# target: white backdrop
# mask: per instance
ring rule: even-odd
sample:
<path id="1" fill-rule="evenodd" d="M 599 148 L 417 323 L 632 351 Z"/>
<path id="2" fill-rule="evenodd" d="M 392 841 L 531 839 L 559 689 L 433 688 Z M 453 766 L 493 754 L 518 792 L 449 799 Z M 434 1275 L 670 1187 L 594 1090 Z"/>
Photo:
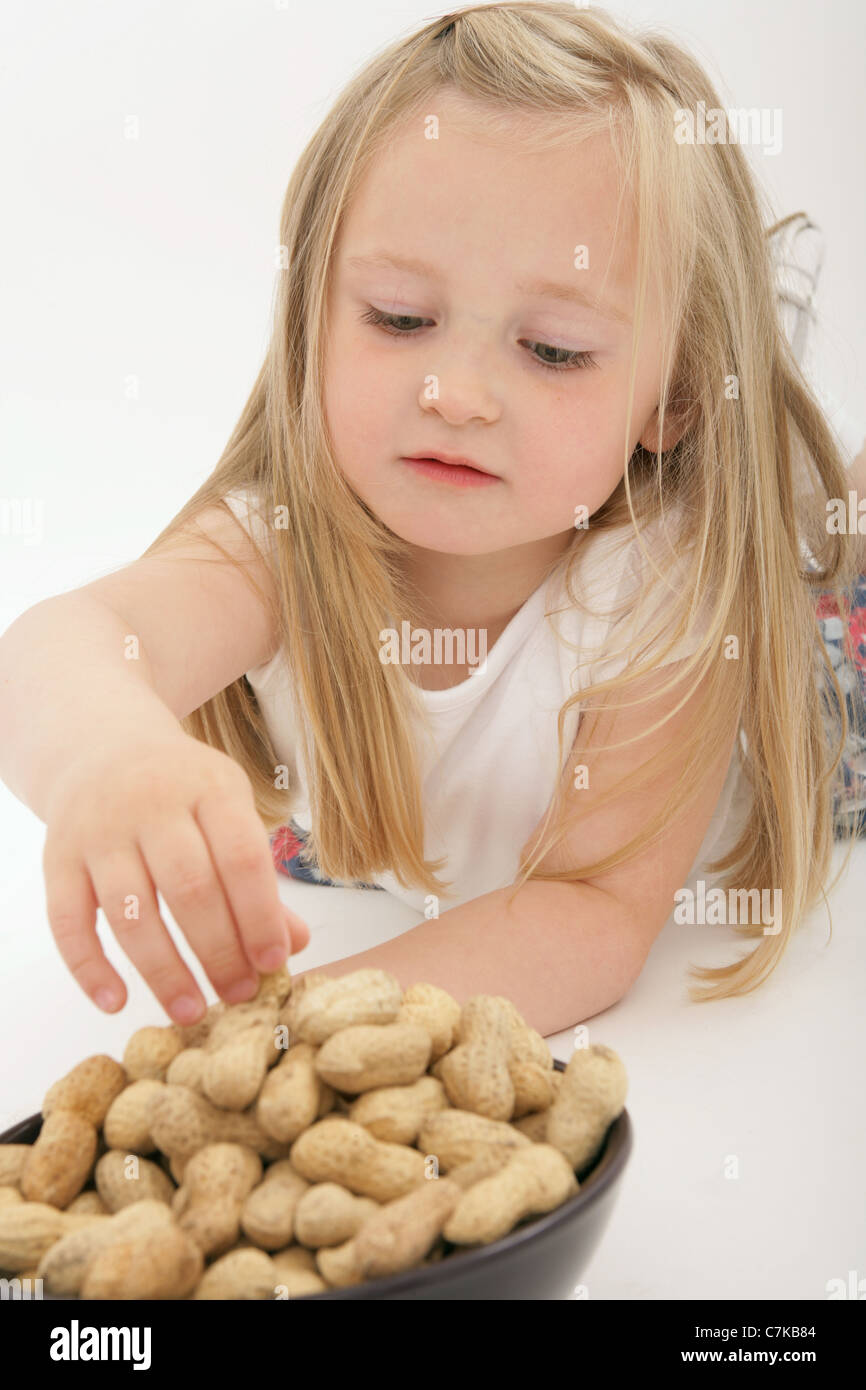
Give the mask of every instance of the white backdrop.
<path id="1" fill-rule="evenodd" d="M 372 52 L 448 7 L 425 0 L 331 0 L 325 5 L 267 0 L 80 0 L 5 1 L 0 16 L 4 215 L 0 224 L 2 290 L 0 496 L 44 498 L 46 538 L 42 544 L 0 536 L 0 630 L 36 600 L 87 581 L 139 555 L 212 468 L 253 385 L 268 339 L 280 201 L 297 156 L 345 80 Z M 826 232 L 827 255 L 820 286 L 820 361 L 827 384 L 849 413 L 866 423 L 866 178 L 862 150 L 866 8 L 856 0 L 831 0 L 818 6 L 784 0 L 734 0 L 722 6 L 697 6 L 690 0 L 613 5 L 620 17 L 661 26 L 687 43 L 710 72 L 726 105 L 782 109 L 782 150 L 776 156 L 745 146 L 780 215 L 805 207 Z M 135 119 L 139 138 L 124 138 Z"/>
<path id="2" fill-rule="evenodd" d="M 280 202 L 296 157 L 344 81 L 373 51 L 441 11 L 428 0 L 332 0 L 325 5 L 254 0 L 78 0 L 6 1 L 0 13 L 0 114 L 3 162 L 0 496 L 45 499 L 42 543 L 0 533 L 0 631 L 40 598 L 80 585 L 137 557 L 211 470 L 255 380 L 267 342 Z M 834 939 L 826 945 L 826 915 L 818 913 L 772 981 L 754 996 L 696 1010 L 682 1003 L 683 971 L 688 959 L 720 964 L 738 952 L 709 929 L 663 933 L 634 992 L 592 1026 L 628 1060 L 637 1146 L 617 1216 L 588 1276 L 592 1297 L 825 1297 L 825 1282 L 862 1262 L 864 1137 L 859 1075 L 864 1043 L 862 893 L 865 845 L 861 845 L 846 883 L 834 898 Z M 661 26 L 687 43 L 708 69 L 726 105 L 783 109 L 783 146 L 775 157 L 749 152 L 779 215 L 805 208 L 827 235 L 818 354 L 825 382 L 850 414 L 866 420 L 866 275 L 862 250 L 866 208 L 862 152 L 866 10 L 857 0 L 832 0 L 819 6 L 782 0 L 731 0 L 722 7 L 658 0 L 612 6 L 616 14 Z M 104 940 L 129 989 L 129 1006 L 111 1020 L 97 1011 L 68 977 L 47 929 L 41 872 L 42 823 L 0 783 L 0 1080 L 0 1129 L 37 1109 L 46 1084 L 89 1051 L 121 1052 L 125 1038 L 139 1023 L 163 1021 L 151 995 L 102 927 Z M 315 940 L 297 963 L 302 970 L 352 952 L 340 891 L 284 884 L 286 899 L 308 918 Z M 412 924 L 401 906 L 376 893 L 357 908 L 360 950 Z M 744 1182 L 721 1181 L 722 1159 L 732 1151 L 744 1155 Z M 688 1164 L 668 1161 L 672 1135 L 688 1138 Z M 834 1133 L 843 1141 L 841 1152 L 811 1148 Z M 568 1037 L 550 1043 L 567 1058 Z"/>

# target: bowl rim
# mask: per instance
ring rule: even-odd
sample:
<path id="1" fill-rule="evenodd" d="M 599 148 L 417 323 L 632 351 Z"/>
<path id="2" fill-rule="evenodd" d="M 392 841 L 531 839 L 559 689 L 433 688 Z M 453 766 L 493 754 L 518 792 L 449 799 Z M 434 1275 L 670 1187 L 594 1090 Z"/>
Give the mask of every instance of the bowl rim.
<path id="1" fill-rule="evenodd" d="M 333 1288 L 309 1294 L 290 1295 L 290 1301 L 368 1299 L 416 1289 L 435 1287 L 448 1280 L 455 1260 L 461 1270 L 474 1271 L 536 1243 L 592 1205 L 616 1182 L 624 1168 L 633 1148 L 633 1128 L 628 1111 L 625 1107 L 607 1128 L 600 1153 L 576 1194 L 548 1213 L 528 1219 L 500 1239 L 484 1245 L 453 1249 L 442 1261 L 343 1288 Z M 21 1142 L 16 1136 L 43 1119 L 41 1112 L 37 1112 L 0 1133 L 0 1144 Z M 61 1295 L 43 1294 L 45 1300 L 80 1301 L 76 1294 L 66 1298 Z M 555 1058 L 554 1069 L 564 1072 L 566 1064 Z M 372 1295 L 368 1292 L 375 1284 L 376 1294 Z"/>

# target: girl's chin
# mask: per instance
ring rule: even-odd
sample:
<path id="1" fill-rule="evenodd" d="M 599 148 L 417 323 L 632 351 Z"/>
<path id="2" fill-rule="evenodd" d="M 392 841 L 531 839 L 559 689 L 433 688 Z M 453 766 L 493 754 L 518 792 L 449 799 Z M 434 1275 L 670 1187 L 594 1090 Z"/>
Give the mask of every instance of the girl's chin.
<path id="1" fill-rule="evenodd" d="M 449 519 L 432 526 L 430 518 L 408 518 L 386 514 L 376 514 L 387 529 L 406 543 L 418 548 L 440 553 L 466 556 L 488 554 L 502 550 L 522 542 L 518 539 L 505 539 L 497 541 L 495 533 L 488 529 L 481 530 L 477 523 L 458 527 Z"/>

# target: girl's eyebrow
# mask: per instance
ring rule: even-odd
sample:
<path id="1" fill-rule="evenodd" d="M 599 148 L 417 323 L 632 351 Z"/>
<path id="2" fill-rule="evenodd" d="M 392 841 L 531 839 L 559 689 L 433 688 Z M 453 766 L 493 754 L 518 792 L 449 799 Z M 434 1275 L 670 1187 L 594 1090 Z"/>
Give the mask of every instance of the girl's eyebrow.
<path id="1" fill-rule="evenodd" d="M 518 293 L 531 297 L 552 298 L 576 304 L 612 321 L 631 326 L 632 318 L 614 303 L 605 304 L 600 302 L 576 284 L 572 285 L 560 284 L 544 278 L 518 283 L 515 288 Z M 441 273 L 434 267 L 414 258 L 396 255 L 383 250 L 377 250 L 367 254 L 347 257 L 345 264 L 361 268 L 381 266 L 394 268 L 433 280 L 441 280 Z"/>

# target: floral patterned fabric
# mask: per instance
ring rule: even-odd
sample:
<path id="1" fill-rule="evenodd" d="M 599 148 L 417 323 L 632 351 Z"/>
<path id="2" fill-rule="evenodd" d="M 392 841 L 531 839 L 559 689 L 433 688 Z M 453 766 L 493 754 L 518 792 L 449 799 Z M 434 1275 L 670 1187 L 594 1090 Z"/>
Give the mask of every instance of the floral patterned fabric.
<path id="1" fill-rule="evenodd" d="M 866 837 L 866 573 L 860 575 L 852 593 L 846 614 L 840 614 L 832 593 L 820 593 L 816 610 L 820 631 L 828 650 L 845 703 L 849 724 L 848 738 L 843 754 L 841 770 L 844 785 L 834 799 L 834 826 L 837 839 L 847 832 L 847 826 L 853 821 L 858 836 Z M 824 672 L 831 714 L 838 726 L 841 722 L 837 696 Z M 846 625 L 850 634 L 853 660 L 842 650 Z"/>
<path id="2" fill-rule="evenodd" d="M 292 821 L 288 825 L 280 827 L 270 838 L 272 856 L 277 870 L 290 877 L 324 886 L 344 886 L 326 878 L 322 875 L 315 860 L 302 855 L 306 840 L 306 833 Z M 379 884 L 361 884 L 360 887 L 384 891 Z"/>

